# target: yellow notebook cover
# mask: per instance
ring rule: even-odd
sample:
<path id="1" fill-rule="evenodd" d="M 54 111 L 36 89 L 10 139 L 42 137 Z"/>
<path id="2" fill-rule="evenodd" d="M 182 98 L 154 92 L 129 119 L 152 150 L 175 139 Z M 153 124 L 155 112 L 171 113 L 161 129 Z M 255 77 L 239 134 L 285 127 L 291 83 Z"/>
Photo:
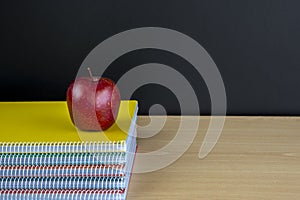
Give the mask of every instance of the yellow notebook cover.
<path id="1" fill-rule="evenodd" d="M 102 132 L 86 132 L 77 130 L 70 119 L 66 102 L 63 101 L 59 102 L 0 102 L 0 143 L 13 143 L 15 142 L 26 143 L 46 142 L 44 143 L 77 142 L 98 141 L 102 142 L 121 141 L 125 141 L 128 136 L 128 132 L 131 127 L 133 118 L 136 114 L 137 110 L 137 101 L 131 100 L 127 101 L 121 101 L 119 112 L 116 123 L 106 130 Z"/>

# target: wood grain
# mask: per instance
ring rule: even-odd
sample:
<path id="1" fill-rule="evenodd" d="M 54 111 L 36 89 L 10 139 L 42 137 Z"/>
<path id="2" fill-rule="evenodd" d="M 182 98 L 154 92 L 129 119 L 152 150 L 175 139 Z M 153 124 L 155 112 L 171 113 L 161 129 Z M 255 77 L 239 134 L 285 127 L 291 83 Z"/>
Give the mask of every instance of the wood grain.
<path id="1" fill-rule="evenodd" d="M 220 199 L 268 199 L 272 200 L 281 199 L 300 199 L 300 118 L 296 117 L 227 117 L 222 134 L 217 144 L 211 153 L 205 158 L 201 160 L 198 157 L 198 152 L 201 145 L 211 117 L 201 117 L 197 136 L 188 151 L 174 163 L 158 171 L 141 174 L 133 174 L 128 195 L 128 199 Z M 156 135 L 147 139 L 138 139 L 138 143 L 139 147 L 138 152 L 149 152 L 160 148 L 167 144 L 173 138 L 176 133 L 180 120 L 178 116 L 169 116 L 163 129 Z M 137 124 L 142 125 L 148 124 L 149 120 L 147 116 L 140 116 Z M 192 119 L 197 117 L 189 117 Z"/>

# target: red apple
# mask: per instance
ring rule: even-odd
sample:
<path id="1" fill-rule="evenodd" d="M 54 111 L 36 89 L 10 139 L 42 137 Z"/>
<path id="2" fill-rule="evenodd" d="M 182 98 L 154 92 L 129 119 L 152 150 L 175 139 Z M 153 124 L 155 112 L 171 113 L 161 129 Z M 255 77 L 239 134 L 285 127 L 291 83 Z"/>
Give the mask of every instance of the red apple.
<path id="1" fill-rule="evenodd" d="M 93 131 L 106 130 L 114 123 L 117 116 L 120 104 L 120 95 L 119 91 L 117 87 L 113 81 L 107 78 L 99 78 L 93 77 L 90 69 L 88 68 L 91 77 L 81 77 L 72 82 L 68 88 L 67 93 L 67 103 L 71 119 L 74 125 L 78 128 L 85 131 Z"/>

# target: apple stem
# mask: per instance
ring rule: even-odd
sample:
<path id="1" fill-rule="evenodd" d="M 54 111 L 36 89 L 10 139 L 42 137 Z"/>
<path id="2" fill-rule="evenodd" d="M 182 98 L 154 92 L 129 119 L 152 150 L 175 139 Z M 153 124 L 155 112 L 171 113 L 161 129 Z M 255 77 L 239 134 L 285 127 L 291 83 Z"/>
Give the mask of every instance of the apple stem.
<path id="1" fill-rule="evenodd" d="M 89 75 L 92 80 L 93 81 L 97 81 L 97 78 L 93 76 L 92 72 L 89 66 L 87 69 L 89 73 Z"/>

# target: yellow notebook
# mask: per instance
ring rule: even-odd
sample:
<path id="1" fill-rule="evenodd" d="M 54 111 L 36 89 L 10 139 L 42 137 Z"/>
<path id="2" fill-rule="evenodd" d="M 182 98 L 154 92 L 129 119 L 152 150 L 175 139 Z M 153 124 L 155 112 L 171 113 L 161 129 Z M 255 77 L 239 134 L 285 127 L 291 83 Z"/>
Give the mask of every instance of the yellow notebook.
<path id="1" fill-rule="evenodd" d="M 115 124 L 108 129 L 102 132 L 86 132 L 78 130 L 71 122 L 68 111 L 66 102 L 0 102 L 0 152 L 43 152 L 50 149 L 54 152 L 63 150 L 73 152 L 85 151 L 87 149 L 97 151 L 126 150 L 126 143 L 128 146 L 128 139 L 132 135 L 134 136 L 135 125 L 138 106 L 136 101 L 131 100 L 129 101 L 121 101 L 118 117 Z M 59 150 L 55 150 L 55 148 L 60 148 Z"/>

